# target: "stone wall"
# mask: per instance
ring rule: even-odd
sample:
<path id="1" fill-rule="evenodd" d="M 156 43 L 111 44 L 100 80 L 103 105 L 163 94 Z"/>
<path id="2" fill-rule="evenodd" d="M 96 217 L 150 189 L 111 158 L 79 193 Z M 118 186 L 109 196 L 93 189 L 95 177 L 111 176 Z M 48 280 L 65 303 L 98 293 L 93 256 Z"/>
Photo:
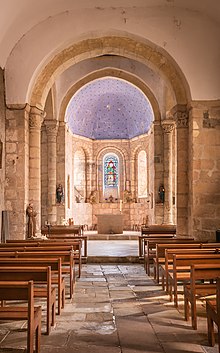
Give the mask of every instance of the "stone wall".
<path id="1" fill-rule="evenodd" d="M 214 241 L 216 230 L 220 228 L 220 141 L 220 102 L 211 103 L 203 102 L 194 102 L 190 114 L 190 162 L 189 167 L 190 173 L 189 177 L 190 183 L 190 197 L 189 201 L 190 209 L 189 211 L 190 215 L 190 232 L 196 239 L 203 240 L 209 240 Z"/>
<path id="2" fill-rule="evenodd" d="M 4 194 L 5 180 L 5 113 L 4 98 L 5 94 L 4 89 L 4 74 L 2 69 L 0 67 L 0 196 L 1 194 L 0 201 L 0 231 L 1 233 L 2 221 L 2 211 L 5 210 L 5 198 Z"/>
<path id="3" fill-rule="evenodd" d="M 29 107 L 17 106 L 6 110 L 6 124 L 5 147 L 5 166 L 6 170 L 5 197 L 5 209 L 9 211 L 10 231 L 9 237 L 13 239 L 23 239 L 26 235 L 26 228 L 27 224 L 26 211 L 29 201 L 29 144 L 29 130 L 28 126 L 29 122 Z"/>

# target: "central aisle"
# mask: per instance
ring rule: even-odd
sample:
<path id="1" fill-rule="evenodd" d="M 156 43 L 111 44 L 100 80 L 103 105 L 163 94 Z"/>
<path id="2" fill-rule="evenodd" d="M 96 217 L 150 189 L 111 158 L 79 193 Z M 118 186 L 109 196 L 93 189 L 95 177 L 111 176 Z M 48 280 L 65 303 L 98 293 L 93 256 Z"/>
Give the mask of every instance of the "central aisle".
<path id="1" fill-rule="evenodd" d="M 103 265 L 98 264 L 92 265 L 83 265 L 82 278 L 77 280 L 74 297 L 71 301 L 68 299 L 61 316 L 56 318 L 57 322 L 49 337 L 42 336 L 41 353 L 156 353 L 189 353 L 194 352 L 199 353 L 206 352 L 200 344 L 207 343 L 205 320 L 199 320 L 199 330 L 195 331 L 184 321 L 183 314 L 178 312 L 168 300 L 168 298 L 154 282 L 151 278 L 147 277 L 141 264 Z M 207 352 L 218 352 L 217 347 L 212 350 L 207 350 Z"/>

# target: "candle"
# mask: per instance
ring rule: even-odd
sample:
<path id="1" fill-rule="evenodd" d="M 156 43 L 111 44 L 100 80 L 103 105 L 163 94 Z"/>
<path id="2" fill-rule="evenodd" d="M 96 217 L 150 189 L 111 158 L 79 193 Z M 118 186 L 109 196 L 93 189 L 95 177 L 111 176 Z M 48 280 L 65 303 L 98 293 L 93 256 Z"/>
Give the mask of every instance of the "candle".
<path id="1" fill-rule="evenodd" d="M 122 212 L 122 200 L 120 200 L 120 212 Z"/>

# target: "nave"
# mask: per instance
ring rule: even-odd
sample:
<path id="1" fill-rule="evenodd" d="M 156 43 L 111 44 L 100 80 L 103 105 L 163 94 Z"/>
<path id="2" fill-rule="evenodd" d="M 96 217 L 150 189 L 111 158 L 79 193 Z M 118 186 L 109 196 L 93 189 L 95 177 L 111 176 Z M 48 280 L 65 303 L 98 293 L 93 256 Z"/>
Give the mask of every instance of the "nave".
<path id="1" fill-rule="evenodd" d="M 94 353 L 138 353 L 142 352 L 149 353 L 188 353 L 192 352 L 201 353 L 218 353 L 218 348 L 217 344 L 214 348 L 208 347 L 207 338 L 206 321 L 205 317 L 200 317 L 197 331 L 193 330 L 190 325 L 184 321 L 181 303 L 178 311 L 169 301 L 168 297 L 154 281 L 145 274 L 143 264 L 83 264 L 82 275 L 76 282 L 73 299 L 66 299 L 65 307 L 60 316 L 56 316 L 56 323 L 49 336 L 42 334 L 41 339 L 41 353 L 83 353 L 87 352 Z M 15 325 L 5 323 L 0 325 L 0 352 L 20 353 L 24 351 L 26 344 L 26 332 L 21 335 L 23 323 L 18 321 Z M 43 308 L 43 316 L 45 315 Z"/>

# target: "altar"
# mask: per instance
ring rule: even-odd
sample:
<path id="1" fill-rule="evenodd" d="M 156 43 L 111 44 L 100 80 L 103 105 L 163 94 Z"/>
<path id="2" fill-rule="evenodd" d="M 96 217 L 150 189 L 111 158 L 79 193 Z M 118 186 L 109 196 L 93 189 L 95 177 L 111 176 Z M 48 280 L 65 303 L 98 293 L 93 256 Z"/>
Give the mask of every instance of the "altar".
<path id="1" fill-rule="evenodd" d="M 98 234 L 122 234 L 123 232 L 123 215 L 121 214 L 98 214 L 100 215 L 96 215 L 97 219 L 97 228 Z"/>

